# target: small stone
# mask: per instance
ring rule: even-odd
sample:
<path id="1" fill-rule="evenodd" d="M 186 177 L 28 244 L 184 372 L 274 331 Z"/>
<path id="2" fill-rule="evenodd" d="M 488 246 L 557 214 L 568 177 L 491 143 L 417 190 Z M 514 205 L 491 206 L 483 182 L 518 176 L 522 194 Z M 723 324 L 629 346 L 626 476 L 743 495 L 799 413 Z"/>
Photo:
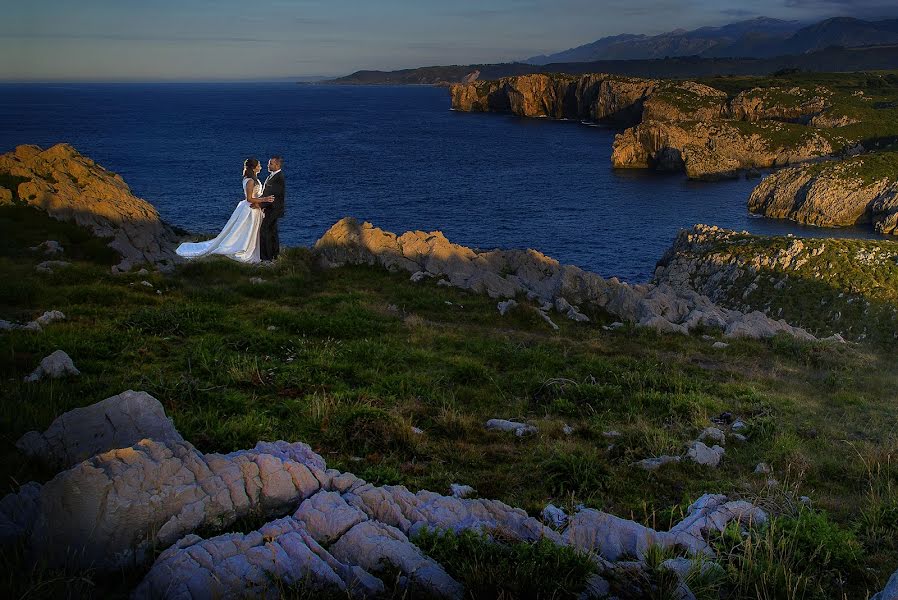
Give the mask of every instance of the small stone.
<path id="1" fill-rule="evenodd" d="M 557 529 L 561 528 L 566 524 L 568 517 L 564 510 L 551 503 L 545 506 L 541 514 L 543 522 Z"/>
<path id="2" fill-rule="evenodd" d="M 711 345 L 713 349 L 722 349 L 726 348 L 730 345 L 729 344 L 721 341 L 718 341 Z"/>
<path id="3" fill-rule="evenodd" d="M 486 422 L 485 427 L 489 430 L 508 432 L 514 432 L 516 436 L 521 437 L 527 435 L 538 433 L 538 428 L 532 425 L 501 419 L 491 419 Z"/>
<path id="4" fill-rule="evenodd" d="M 257 277 L 252 277 L 249 279 L 250 283 L 256 285 L 265 283 L 266 280 L 260 277 L 255 276 Z"/>
<path id="5" fill-rule="evenodd" d="M 570 425 L 566 424 L 562 427 L 562 432 L 566 435 L 571 435 L 574 433 L 574 429 Z"/>
<path id="6" fill-rule="evenodd" d="M 579 600 L 590 600 L 598 598 L 604 598 L 609 597 L 611 587 L 609 582 L 604 578 L 601 575 L 595 574 L 588 579 L 579 597 Z"/>
<path id="7" fill-rule="evenodd" d="M 678 463 L 682 459 L 678 456 L 664 455 L 663 456 L 652 458 L 647 458 L 639 461 L 634 465 L 642 469 L 650 471 L 656 470 L 662 466 L 669 463 Z"/>
<path id="8" fill-rule="evenodd" d="M 606 431 L 603 431 L 602 435 L 607 438 L 614 438 L 621 437 L 621 433 L 615 430 L 610 430 Z"/>
<path id="9" fill-rule="evenodd" d="M 452 285 L 450 281 L 445 279 L 441 279 L 437 281 L 437 285 L 441 286 L 448 287 Z"/>
<path id="10" fill-rule="evenodd" d="M 725 445 L 726 437 L 723 431 L 715 427 L 709 427 L 704 429 L 698 437 L 698 440 L 703 441 L 710 440 L 715 443 L 722 445 Z"/>
<path id="11" fill-rule="evenodd" d="M 811 504 L 811 500 L 810 497 L 806 496 L 802 496 L 798 499 L 802 504 L 807 506 Z"/>
<path id="12" fill-rule="evenodd" d="M 142 285 L 146 287 L 152 288 L 154 287 L 153 284 L 148 281 L 144 280 L 140 282 L 140 285 Z"/>
<path id="13" fill-rule="evenodd" d="M 277 326 L 271 325 L 267 327 L 267 331 L 275 331 L 279 329 L 276 327 Z"/>
<path id="14" fill-rule="evenodd" d="M 536 311 L 547 324 L 554 330 L 559 330 L 559 326 L 553 322 L 547 313 L 543 310 L 538 309 Z"/>
<path id="15" fill-rule="evenodd" d="M 146 268 L 142 268 L 136 272 L 139 275 L 148 275 L 149 273 L 149 272 Z"/>
<path id="16" fill-rule="evenodd" d="M 603 329 L 611 331 L 613 331 L 621 328 L 625 326 L 623 322 L 615 321 L 617 322 L 612 322 L 611 324 L 604 326 L 603 325 Z"/>
<path id="17" fill-rule="evenodd" d="M 700 441 L 694 441 L 687 452 L 687 458 L 698 464 L 706 466 L 714 467 L 718 466 L 725 452 L 724 448 L 717 445 L 709 447 Z"/>
<path id="18" fill-rule="evenodd" d="M 754 473 L 759 474 L 770 474 L 772 471 L 771 467 L 766 463 L 762 462 L 757 464 L 754 470 Z"/>
<path id="19" fill-rule="evenodd" d="M 39 264 L 35 268 L 35 270 L 40 273 L 50 274 L 54 273 L 54 269 L 66 268 L 72 264 L 66 261 L 50 260 L 52 261 L 45 261 Z"/>
<path id="20" fill-rule="evenodd" d="M 412 282 L 417 283 L 421 281 L 430 276 L 427 272 L 421 271 L 417 271 L 411 275 L 410 280 Z"/>
<path id="21" fill-rule="evenodd" d="M 33 251 L 40 251 L 42 250 L 45 255 L 51 255 L 56 254 L 63 253 L 63 247 L 56 241 L 51 240 L 47 240 L 36 246 L 29 248 Z"/>
<path id="22" fill-rule="evenodd" d="M 747 437 L 743 435 L 738 433 L 731 433 L 729 437 L 730 437 L 730 439 L 738 441 L 743 443 L 747 441 Z"/>
<path id="23" fill-rule="evenodd" d="M 498 303 L 497 307 L 499 314 L 503 316 L 516 307 L 518 304 L 514 299 L 510 299 Z"/>
<path id="24" fill-rule="evenodd" d="M 747 429 L 747 424 L 740 420 L 736 420 L 732 425 L 731 427 L 733 431 L 737 431 L 738 432 Z"/>
<path id="25" fill-rule="evenodd" d="M 71 358 L 63 350 L 58 350 L 43 359 L 38 367 L 29 376 L 24 379 L 25 382 L 34 382 L 38 381 L 46 376 L 55 379 L 70 375 L 80 375 L 80 371 L 75 367 Z"/>
<path id="26" fill-rule="evenodd" d="M 412 433 L 416 434 L 417 435 L 422 435 L 425 433 L 422 429 L 412 425 L 411 429 Z"/>
<path id="27" fill-rule="evenodd" d="M 456 498 L 463 499 L 468 497 L 476 493 L 475 489 L 468 485 L 464 485 L 454 483 L 450 485 L 450 490 L 451 496 Z"/>

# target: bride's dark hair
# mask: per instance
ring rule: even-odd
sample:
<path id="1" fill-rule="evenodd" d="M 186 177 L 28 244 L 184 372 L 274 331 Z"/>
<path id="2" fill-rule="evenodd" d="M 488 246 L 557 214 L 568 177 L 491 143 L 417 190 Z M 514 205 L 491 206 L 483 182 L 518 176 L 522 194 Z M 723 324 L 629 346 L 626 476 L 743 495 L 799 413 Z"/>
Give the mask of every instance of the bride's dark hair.
<path id="1" fill-rule="evenodd" d="M 244 162 L 243 178 L 250 178 L 258 181 L 256 175 L 255 171 L 256 167 L 260 164 L 259 160 L 251 157 L 246 159 Z"/>

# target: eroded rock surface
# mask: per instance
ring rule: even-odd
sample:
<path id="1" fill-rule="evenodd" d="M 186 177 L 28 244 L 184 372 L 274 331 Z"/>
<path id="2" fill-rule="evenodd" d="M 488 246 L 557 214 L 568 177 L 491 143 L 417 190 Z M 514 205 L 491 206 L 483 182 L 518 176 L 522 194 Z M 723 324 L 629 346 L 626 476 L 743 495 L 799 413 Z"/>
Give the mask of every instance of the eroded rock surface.
<path id="1" fill-rule="evenodd" d="M 106 170 L 67 144 L 58 144 L 46 150 L 31 145 L 19 146 L 13 151 L 0 156 L 0 173 L 5 173 L 15 180 L 20 180 L 15 189 L 0 197 L 9 196 L 5 203 L 11 203 L 15 199 L 45 211 L 58 220 L 73 222 L 89 229 L 95 236 L 112 239 L 108 245 L 121 254 L 122 259 L 115 270 L 126 271 L 135 265 L 146 262 L 157 265 L 166 266 L 178 261 L 174 251 L 178 238 L 171 228 L 161 220 L 157 211 L 150 203 L 134 196 L 122 178 Z"/>
<path id="2" fill-rule="evenodd" d="M 811 335 L 782 321 L 775 321 L 760 313 L 747 314 L 715 305 L 710 299 L 683 286 L 676 289 L 666 284 L 627 284 L 614 278 L 608 279 L 571 265 L 563 265 L 535 250 L 503 250 L 477 251 L 452 243 L 439 231 L 430 232 L 412 231 L 397 235 L 347 217 L 336 223 L 315 243 L 314 250 L 320 263 L 327 267 L 355 264 L 379 265 L 388 269 L 430 274 L 452 285 L 496 298 L 511 298 L 519 294 L 546 304 L 547 309 L 568 309 L 568 316 L 576 320 L 585 320 L 570 314 L 574 306 L 591 305 L 624 320 L 663 331 L 687 332 L 700 326 L 724 329 L 726 336 L 769 337 L 781 332 L 805 339 L 814 339 Z M 545 311 L 539 313 L 547 318 Z"/>
<path id="3" fill-rule="evenodd" d="M 83 566 L 102 571 L 142 564 L 153 558 L 153 550 L 164 549 L 134 593 L 134 598 L 206 598 L 275 597 L 285 589 L 301 588 L 305 593 L 344 593 L 354 598 L 376 597 L 386 592 L 382 576 L 407 593 L 443 598 L 463 598 L 464 588 L 436 562 L 422 553 L 411 540 L 424 528 L 442 531 L 481 530 L 513 541 L 547 540 L 597 554 L 596 563 L 603 572 L 619 568 L 612 561 L 624 557 L 642 558 L 650 544 L 682 548 L 692 554 L 711 554 L 706 535 L 733 522 L 764 522 L 767 514 L 746 502 L 732 502 L 719 495 L 705 495 L 689 508 L 688 517 L 665 533 L 594 510 L 582 510 L 566 521 L 562 510 L 550 511 L 548 519 L 561 533 L 519 510 L 494 500 L 457 498 L 424 491 L 413 493 L 401 486 L 374 486 L 350 474 L 325 468 L 324 460 L 303 443 L 261 442 L 251 451 L 203 455 L 187 442 L 144 439 L 132 446 L 109 450 L 65 470 L 45 485 L 29 484 L 0 501 L 0 539 L 5 542 L 27 536 L 31 556 L 52 565 Z M 75 448 L 78 434 L 68 429 L 119 409 L 129 396 L 124 394 L 60 417 L 47 431 L 61 448 Z M 204 539 L 194 533 L 199 529 L 222 529 L 242 515 L 270 515 L 274 520 L 249 533 L 229 533 Z M 158 429 L 158 419 L 137 418 L 132 433 L 152 433 Z M 116 444 L 116 424 L 107 421 L 107 431 L 97 431 L 98 439 Z M 150 396 L 131 392 L 156 417 Z M 610 589 L 599 573 L 593 579 L 602 591 Z M 162 435 L 178 433 L 165 428 Z"/>

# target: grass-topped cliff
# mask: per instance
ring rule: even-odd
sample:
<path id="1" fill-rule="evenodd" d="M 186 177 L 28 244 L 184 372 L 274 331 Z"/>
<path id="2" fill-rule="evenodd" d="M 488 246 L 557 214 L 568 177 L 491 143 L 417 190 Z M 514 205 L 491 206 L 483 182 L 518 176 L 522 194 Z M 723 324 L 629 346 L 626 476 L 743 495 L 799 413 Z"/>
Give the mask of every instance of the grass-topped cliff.
<path id="1" fill-rule="evenodd" d="M 759 236 L 697 225 L 692 231 L 683 231 L 658 268 L 655 279 L 677 286 L 684 286 L 708 295 L 722 305 L 740 309 L 754 308 L 802 326 L 819 336 L 839 334 L 850 340 L 863 340 L 893 348 L 898 338 L 898 241 L 829 238 L 796 238 Z"/>
<path id="2" fill-rule="evenodd" d="M 53 475 L 22 459 L 12 444 L 29 429 L 43 430 L 58 414 L 130 389 L 146 390 L 160 400 L 182 434 L 204 452 L 249 448 L 259 440 L 306 441 L 333 466 L 374 482 L 447 492 L 451 482 L 472 485 L 480 496 L 499 499 L 537 515 L 548 500 L 569 508 L 580 503 L 665 529 L 703 492 L 719 492 L 751 499 L 778 517 L 746 540 L 733 531 L 716 541 L 721 569 L 691 588 L 700 598 L 736 597 L 862 598 L 879 588 L 898 564 L 898 510 L 894 392 L 897 382 L 894 347 L 808 343 L 782 336 L 765 341 L 735 339 L 724 348 L 712 348 L 719 335 L 661 335 L 639 328 L 604 329 L 612 318 L 594 311 L 588 324 L 556 318 L 561 330 L 553 331 L 523 297 L 519 306 L 500 318 L 493 299 L 369 266 L 319 270 L 307 249 L 291 249 L 271 268 L 245 266 L 219 259 L 181 265 L 170 274 L 110 274 L 117 255 L 76 226 L 55 221 L 30 207 L 0 207 L 0 317 L 24 323 L 46 310 L 61 310 L 67 319 L 43 330 L 0 332 L 4 492 L 32 478 L 42 482 Z M 549 547 L 493 547 L 470 537 L 435 539 L 424 536 L 417 543 L 461 579 L 485 582 L 479 597 L 529 597 L 528 587 L 496 574 L 509 564 L 560 565 L 540 579 L 542 593 L 567 597 L 579 593 L 589 563 Z M 99 595 L 125 590 L 140 572 L 100 579 L 89 573 L 27 569 L 20 549 L 3 550 L 4 584 L 17 595 L 47 596 L 66 589 Z M 727 441 L 724 462 L 716 469 L 684 461 L 647 472 L 632 464 L 644 458 L 679 453 L 724 411 L 745 422 L 746 442 Z M 81 371 L 81 377 L 27 384 L 22 382 L 44 355 L 63 348 Z M 29 248 L 49 239 L 60 242 L 71 265 L 48 274 L 34 272 L 44 257 Z M 525 421 L 540 428 L 536 435 L 520 437 L 484 430 L 484 421 L 495 417 Z M 663 598 L 674 592 L 669 573 L 657 568 L 666 555 L 660 551 L 649 557 L 647 574 Z M 772 465 L 772 475 L 754 473 L 760 461 Z"/>
<path id="3" fill-rule="evenodd" d="M 616 139 L 612 163 L 617 168 L 654 168 L 685 171 L 692 177 L 705 179 L 732 176 L 745 168 L 782 166 L 854 152 L 871 151 L 898 140 L 898 73 L 890 71 L 868 73 L 816 74 L 786 72 L 770 77 L 713 77 L 694 82 L 636 78 L 602 74 L 581 75 L 535 74 L 461 84 L 452 87 L 453 108 L 468 111 L 506 111 L 525 116 L 542 116 L 591 120 L 629 127 Z"/>

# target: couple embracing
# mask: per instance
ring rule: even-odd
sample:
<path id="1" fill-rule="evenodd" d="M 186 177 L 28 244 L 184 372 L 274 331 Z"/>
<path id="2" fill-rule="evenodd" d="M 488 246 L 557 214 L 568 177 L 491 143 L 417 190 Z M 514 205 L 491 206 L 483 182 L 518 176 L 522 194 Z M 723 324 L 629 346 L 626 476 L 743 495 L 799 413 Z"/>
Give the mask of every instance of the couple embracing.
<path id="1" fill-rule="evenodd" d="M 196 258 L 213 254 L 226 256 L 236 261 L 248 263 L 270 262 L 277 258 L 279 251 L 278 220 L 285 214 L 285 183 L 283 169 L 283 157 L 274 155 L 267 163 L 269 174 L 263 185 L 258 178 L 262 166 L 256 158 L 249 158 L 244 161 L 243 179 L 242 183 L 244 199 L 240 201 L 222 231 L 214 239 L 203 242 L 181 244 L 176 251 L 182 258 Z"/>

